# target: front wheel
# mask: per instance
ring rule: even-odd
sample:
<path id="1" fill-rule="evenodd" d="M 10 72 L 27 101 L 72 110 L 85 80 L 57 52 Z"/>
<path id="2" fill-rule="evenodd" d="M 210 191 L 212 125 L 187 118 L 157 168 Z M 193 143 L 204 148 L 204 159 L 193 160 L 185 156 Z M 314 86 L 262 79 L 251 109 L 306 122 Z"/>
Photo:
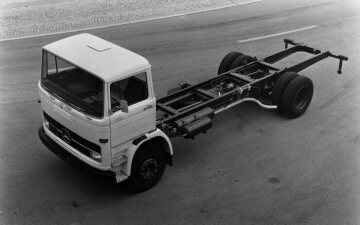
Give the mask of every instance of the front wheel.
<path id="1" fill-rule="evenodd" d="M 147 190 L 154 186 L 160 179 L 165 169 L 165 159 L 164 155 L 157 146 L 151 145 L 147 145 L 143 147 L 141 147 L 135 155 L 132 163 L 131 174 L 129 178 L 127 179 L 125 183 L 129 191 L 139 193 L 137 192 L 142 192 Z"/>

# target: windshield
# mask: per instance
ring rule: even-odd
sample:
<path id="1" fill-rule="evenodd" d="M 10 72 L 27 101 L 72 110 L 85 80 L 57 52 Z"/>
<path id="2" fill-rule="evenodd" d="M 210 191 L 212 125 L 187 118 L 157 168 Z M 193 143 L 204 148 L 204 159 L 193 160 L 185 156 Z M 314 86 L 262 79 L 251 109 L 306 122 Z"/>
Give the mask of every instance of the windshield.
<path id="1" fill-rule="evenodd" d="M 60 100 L 74 108 L 84 113 L 94 117 L 101 118 L 103 115 L 103 95 L 104 85 L 102 80 L 87 72 L 80 68 L 75 66 L 68 62 L 48 52 L 44 51 L 43 54 L 43 61 L 41 83 L 43 88 L 44 88 Z"/>

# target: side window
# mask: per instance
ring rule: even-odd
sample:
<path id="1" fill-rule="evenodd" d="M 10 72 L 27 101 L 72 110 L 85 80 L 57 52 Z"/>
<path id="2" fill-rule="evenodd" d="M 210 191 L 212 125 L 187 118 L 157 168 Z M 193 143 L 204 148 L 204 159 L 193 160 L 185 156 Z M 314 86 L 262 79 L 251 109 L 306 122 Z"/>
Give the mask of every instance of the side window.
<path id="1" fill-rule="evenodd" d="M 56 74 L 57 72 L 56 59 L 54 55 L 50 53 L 47 53 L 47 75 Z"/>
<path id="2" fill-rule="evenodd" d="M 119 109 L 120 103 L 120 100 L 126 100 L 129 106 L 144 100 L 148 98 L 148 88 L 146 76 L 146 72 L 144 72 L 137 75 L 118 81 L 115 82 L 110 85 L 111 107 L 112 112 L 120 110 Z"/>

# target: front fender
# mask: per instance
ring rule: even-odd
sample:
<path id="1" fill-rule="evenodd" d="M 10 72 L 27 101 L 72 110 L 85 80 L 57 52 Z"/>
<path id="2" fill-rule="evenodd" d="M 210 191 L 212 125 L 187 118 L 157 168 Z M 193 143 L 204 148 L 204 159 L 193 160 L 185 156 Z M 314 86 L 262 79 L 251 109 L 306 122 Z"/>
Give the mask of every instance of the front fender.
<path id="1" fill-rule="evenodd" d="M 124 171 L 129 177 L 131 174 L 131 167 L 133 159 L 138 149 L 143 145 L 147 143 L 160 143 L 165 152 L 170 156 L 174 155 L 173 154 L 173 148 L 171 142 L 169 138 L 164 132 L 159 129 L 156 129 L 155 131 L 145 134 L 145 138 L 141 138 L 141 141 L 133 143 L 129 148 L 127 157 L 128 157 L 127 165 L 125 169 L 124 167 Z"/>

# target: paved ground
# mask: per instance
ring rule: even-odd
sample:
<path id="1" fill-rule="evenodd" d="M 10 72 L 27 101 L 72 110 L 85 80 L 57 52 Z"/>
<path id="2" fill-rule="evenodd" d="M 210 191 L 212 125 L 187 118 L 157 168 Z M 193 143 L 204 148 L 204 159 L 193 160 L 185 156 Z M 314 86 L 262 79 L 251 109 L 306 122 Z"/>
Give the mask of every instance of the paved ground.
<path id="1" fill-rule="evenodd" d="M 220 59 L 234 48 L 245 53 L 262 57 L 284 48 L 282 38 L 289 38 L 348 56 L 351 61 L 344 63 L 343 75 L 336 75 L 337 60 L 327 59 L 305 70 L 302 74 L 311 77 L 315 86 L 314 98 L 307 112 L 300 118 L 289 120 L 271 111 L 261 109 L 254 104 L 244 104 L 217 116 L 212 129 L 205 135 L 200 135 L 194 140 L 174 139 L 174 167 L 167 167 L 163 178 L 153 189 L 138 195 L 129 195 L 111 181 L 95 177 L 70 167 L 47 150 L 38 140 L 37 129 L 41 123 L 41 111 L 37 102 L 38 97 L 36 84 L 40 76 L 41 46 L 73 34 L 61 34 L 20 40 L 0 42 L 0 224 L 8 225 L 39 224 L 79 225 L 96 224 L 188 224 L 302 225 L 360 225 L 360 104 L 360 41 L 360 8 L 357 0 L 340 1 L 334 0 L 267 0 L 259 3 L 162 20 L 91 30 L 89 32 L 135 51 L 148 58 L 153 67 L 153 78 L 157 96 L 164 94 L 168 88 L 181 81 L 198 82 L 215 76 Z M 318 27 L 306 31 L 238 44 L 240 40 L 270 35 L 313 25 Z M 300 54 L 278 65 L 283 66 L 294 63 L 304 57 Z"/>
<path id="2" fill-rule="evenodd" d="M 5 39 L 17 37 L 28 36 L 82 29 L 107 25 L 132 22 L 141 20 L 199 11 L 200 10 L 207 10 L 222 7 L 232 6 L 240 3 L 249 2 L 249 0 L 195 0 L 118 0 L 103 1 L 83 0 L 16 0 L 14 1 L 5 1 L 0 4 L 0 39 Z"/>

